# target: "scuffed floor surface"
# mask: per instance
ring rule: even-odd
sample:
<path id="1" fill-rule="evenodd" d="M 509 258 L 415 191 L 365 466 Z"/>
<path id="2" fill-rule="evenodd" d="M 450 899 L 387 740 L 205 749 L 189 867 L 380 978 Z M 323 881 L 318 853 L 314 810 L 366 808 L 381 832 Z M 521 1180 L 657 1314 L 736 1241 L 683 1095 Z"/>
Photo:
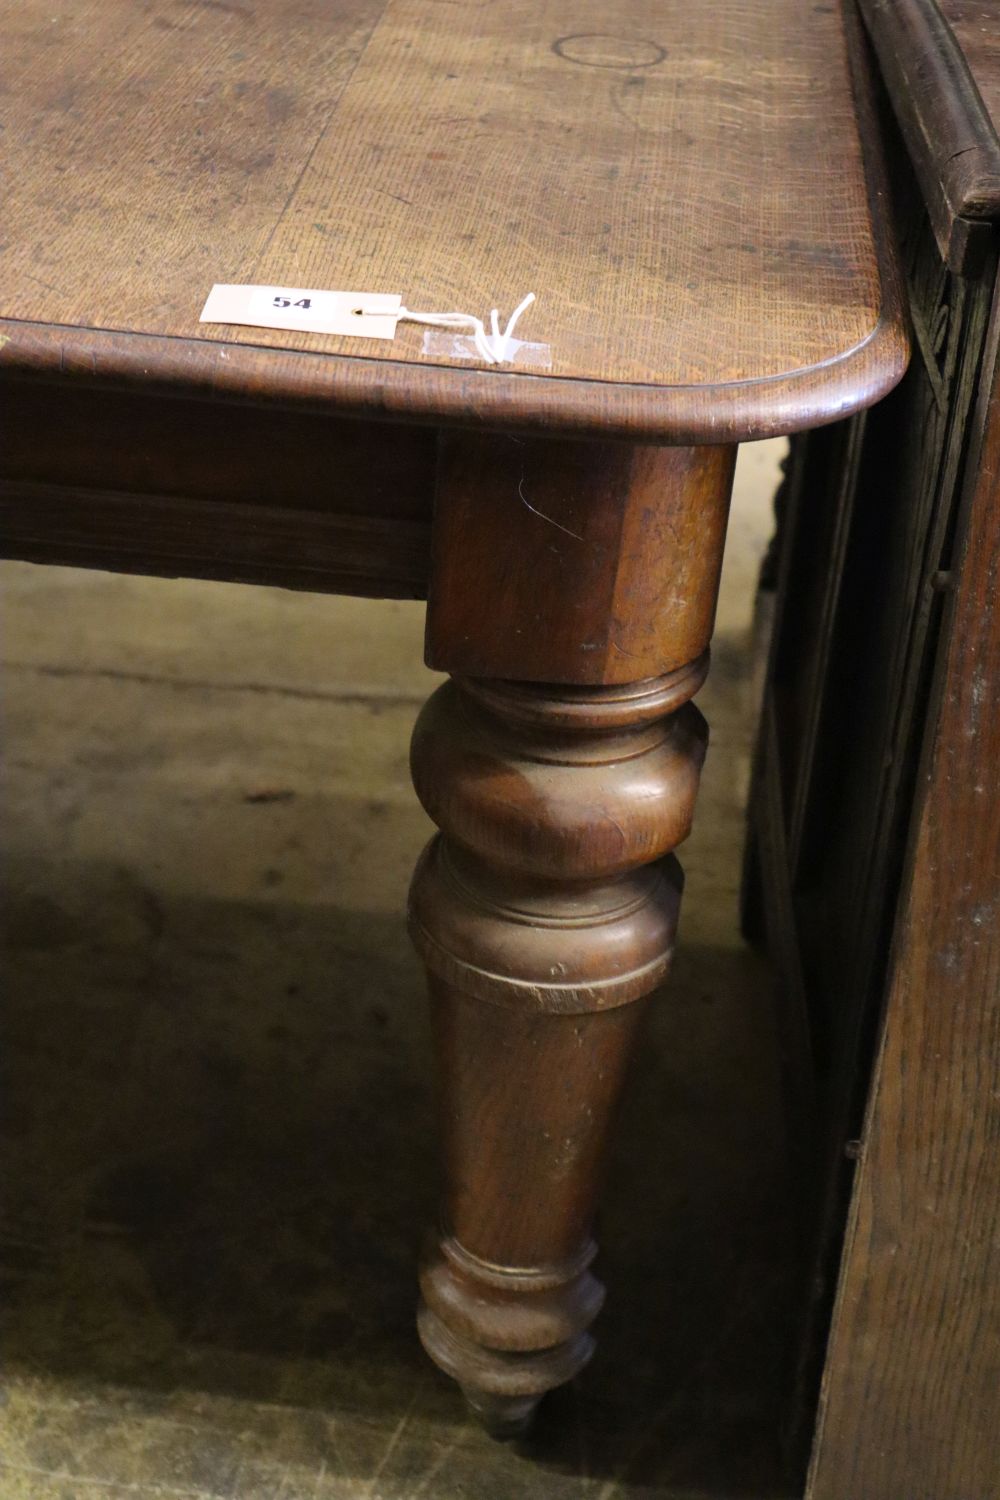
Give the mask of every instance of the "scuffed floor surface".
<path id="1" fill-rule="evenodd" d="M 779 1481 L 777 1423 L 789 1250 L 769 976 L 737 938 L 737 882 L 749 740 L 749 619 L 756 566 L 768 529 L 776 445 L 744 451 L 712 680 L 700 699 L 714 729 L 696 833 L 683 855 L 688 873 L 680 955 L 633 1076 L 600 1229 L 609 1299 L 592 1368 L 546 1404 L 535 1436 L 521 1447 L 496 1446 L 466 1419 L 458 1394 L 424 1359 L 413 1332 L 414 1258 L 435 1197 L 432 1115 L 423 985 L 401 921 L 407 880 L 429 828 L 410 791 L 406 760 L 411 721 L 434 680 L 421 664 L 421 607 L 4 565 L 5 904 L 2 1277 L 5 1389 L 0 1415 L 0 1497 L 9 1500 L 633 1500 L 762 1500 L 789 1492 Z"/>

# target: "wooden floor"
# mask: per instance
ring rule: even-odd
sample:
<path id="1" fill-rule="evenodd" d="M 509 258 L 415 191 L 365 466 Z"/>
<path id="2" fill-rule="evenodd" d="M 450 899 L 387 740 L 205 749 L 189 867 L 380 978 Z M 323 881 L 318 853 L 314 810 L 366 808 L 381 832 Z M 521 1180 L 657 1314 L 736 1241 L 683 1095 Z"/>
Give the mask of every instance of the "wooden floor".
<path id="1" fill-rule="evenodd" d="M 426 1025 L 421 978 L 400 920 L 406 882 L 427 827 L 409 789 L 405 747 L 416 708 L 431 684 L 420 662 L 420 606 L 327 600 L 232 586 L 176 583 L 6 565 L 6 921 L 3 1239 L 6 1401 L 0 1409 L 0 1490 L 5 1500 L 321 1500 L 767 1500 L 797 1492 L 780 1474 L 775 1412 L 783 1349 L 787 1235 L 769 977 L 737 939 L 736 896 L 743 787 L 750 734 L 748 614 L 756 561 L 768 524 L 774 450 L 745 450 L 714 667 L 702 701 L 714 729 L 695 838 L 683 853 L 689 873 L 679 960 L 635 1073 L 600 1236 L 610 1303 L 599 1321 L 600 1354 L 576 1385 L 551 1400 L 528 1447 L 498 1447 L 466 1420 L 455 1390 L 421 1354 L 413 1328 L 413 1269 L 423 1222 L 434 1196 Z"/>

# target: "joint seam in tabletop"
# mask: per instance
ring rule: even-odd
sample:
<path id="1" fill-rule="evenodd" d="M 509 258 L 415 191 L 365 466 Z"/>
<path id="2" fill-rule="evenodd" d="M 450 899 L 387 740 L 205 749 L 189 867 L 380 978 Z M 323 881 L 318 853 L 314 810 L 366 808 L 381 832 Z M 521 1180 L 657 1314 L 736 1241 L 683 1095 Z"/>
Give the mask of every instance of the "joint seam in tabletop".
<path id="1" fill-rule="evenodd" d="M 746 0 L 750 41 L 760 43 L 760 62 L 745 98 L 732 44 L 732 21 L 690 22 L 679 0 L 664 8 L 631 0 L 633 23 L 666 14 L 678 36 L 676 55 L 643 117 L 644 150 L 637 147 L 638 111 L 621 112 L 618 92 L 596 112 L 571 70 L 553 74 L 551 38 L 568 0 L 556 0 L 544 26 L 530 6 L 485 39 L 468 19 L 458 29 L 446 12 L 414 0 L 358 0 L 366 25 L 337 53 L 334 97 L 311 78 L 300 100 L 307 129 L 292 132 L 284 175 L 260 183 L 260 214 L 233 220 L 235 239 L 205 232 L 195 247 L 200 197 L 175 214 L 179 248 L 204 255 L 171 282 L 165 248 L 146 254 L 152 231 L 141 230 L 131 303 L 87 271 L 56 299 L 30 296 L 34 267 L 17 247 L 13 270 L 25 259 L 22 299 L 13 281 L 8 289 L 13 320 L 36 328 L 105 330 L 103 350 L 92 337 L 64 334 L 67 375 L 86 377 L 85 361 L 102 362 L 101 376 L 183 382 L 200 359 L 200 383 L 274 400 L 316 398 L 389 405 L 402 415 L 516 419 L 519 403 L 528 422 L 587 426 L 581 391 L 605 407 L 591 418 L 681 442 L 685 403 L 705 442 L 769 422 L 810 422 L 812 412 L 796 413 L 796 379 L 812 380 L 811 398 L 830 373 L 841 389 L 819 391 L 821 421 L 880 393 L 896 371 L 895 310 L 879 299 L 880 227 L 872 221 L 848 79 L 840 7 L 822 7 L 830 45 L 817 41 L 812 23 L 796 35 L 794 86 L 812 69 L 830 103 L 830 130 L 814 145 L 800 140 L 801 112 L 782 90 L 787 74 L 757 0 Z M 488 387 L 460 360 L 422 360 L 412 340 L 401 341 L 397 367 L 361 349 L 318 346 L 336 365 L 296 367 L 272 336 L 200 338 L 190 316 L 193 275 L 200 285 L 220 252 L 244 245 L 250 256 L 240 274 L 328 270 L 332 256 L 415 298 L 455 290 L 444 305 L 466 306 L 497 262 L 485 240 L 466 255 L 484 212 L 520 271 L 525 246 L 544 254 L 537 290 L 549 308 L 547 332 L 565 374 L 528 371 L 536 383 Z M 66 222 L 53 225 L 46 184 L 25 193 L 42 226 L 60 230 L 49 247 L 52 264 L 89 244 L 91 267 L 108 238 L 97 210 L 128 207 L 105 169 L 80 209 L 82 241 L 70 241 Z M 586 138 L 580 204 L 571 192 L 563 218 L 552 227 L 545 178 L 523 147 L 524 127 L 538 116 L 538 142 L 558 155 Z M 481 192 L 482 166 L 508 160 L 531 190 Z M 211 379 L 203 346 L 223 343 L 218 359 L 239 361 L 235 348 L 252 350 L 253 368 Z M 8 351 L 6 366 L 38 373 L 53 363 L 40 339 L 34 349 Z M 196 168 L 205 155 L 172 126 L 158 146 Z M 843 164 L 844 191 L 831 210 L 820 169 L 832 151 Z M 739 143 L 747 114 L 757 133 L 716 162 L 712 150 L 722 118 Z M 688 82 L 707 131 L 677 135 Z M 420 208 L 394 190 L 439 157 L 446 165 L 429 168 Z M 326 241 L 329 224 L 313 222 L 340 205 L 339 239 L 356 220 L 370 236 Z M 151 208 L 161 157 L 132 161 Z M 47 117 L 52 102 L 40 85 L 24 104 L 24 124 Z M 386 217 L 366 203 L 370 193 L 410 205 L 410 215 Z M 517 213 L 547 228 L 534 239 L 503 217 L 510 198 Z M 165 344 L 131 344 L 136 337 L 181 339 L 188 349 L 179 369 Z M 258 111 L 246 117 L 266 145 L 277 145 Z M 561 107 L 539 113 L 542 85 L 554 87 Z M 228 114 L 212 122 L 208 140 L 226 142 Z M 245 174 L 271 168 L 268 156 L 233 165 Z M 747 392 L 770 411 L 732 411 Z M 756 182 L 774 192 L 788 178 L 779 202 L 759 197 Z M 466 80 L 452 112 L 448 79 Z M 65 150 L 92 141 L 75 126 Z M 720 266 L 719 277 L 699 278 L 705 259 Z M 241 207 L 247 183 L 233 179 L 234 202 Z M 623 223 L 612 252 L 600 239 Z M 749 244 L 732 240 L 745 219 Z M 182 105 L 182 78 L 167 79 Z M 456 121 L 476 129 L 452 139 Z M 481 101 L 476 78 L 495 91 Z M 374 168 L 386 151 L 385 182 Z M 774 396 L 782 379 L 794 388 Z"/>
<path id="2" fill-rule="evenodd" d="M 528 371 L 491 371 L 454 364 L 388 358 L 375 354 L 330 353 L 307 349 L 202 338 L 174 334 L 103 328 L 87 324 L 60 324 L 7 317 L 0 319 L 0 326 L 21 327 L 77 334 L 115 335 L 132 340 L 162 340 L 199 352 L 215 348 L 229 355 L 232 350 L 283 359 L 293 357 L 366 366 L 389 367 L 396 371 L 452 371 L 463 380 L 488 373 L 508 385 L 510 381 L 532 381 L 548 387 L 606 388 L 623 391 L 651 391 L 683 393 L 765 389 L 776 384 L 792 382 L 858 361 L 857 357 L 901 327 L 899 282 L 894 256 L 880 237 L 875 239 L 882 297 L 879 315 L 868 334 L 847 349 L 822 361 L 748 379 L 695 383 L 668 383 L 606 380 L 591 376 L 542 374 Z M 885 171 L 882 161 L 873 159 L 874 148 L 863 140 L 870 214 L 874 220 Z M 860 115 L 866 113 L 867 100 L 859 98 L 856 68 L 852 65 L 849 77 Z M 13 339 L 0 343 L 0 369 L 4 350 Z M 905 357 L 894 374 L 899 379 L 905 368 Z M 266 245 L 257 258 L 258 265 Z"/>
<path id="3" fill-rule="evenodd" d="M 600 433 L 628 441 L 723 443 L 785 433 L 839 419 L 889 392 L 907 368 L 908 340 L 893 252 L 884 235 L 884 215 L 878 211 L 884 174 L 873 169 L 870 131 L 859 131 L 878 300 L 874 322 L 864 337 L 821 360 L 735 379 L 689 381 L 613 379 L 597 374 L 506 371 L 499 385 L 486 384 L 491 371 L 472 366 L 362 353 L 278 347 L 274 344 L 201 338 L 183 333 L 133 331 L 31 318 L 0 320 L 10 339 L 0 355 L 0 368 L 28 378 L 80 380 L 134 387 L 146 381 L 162 395 L 191 391 L 202 398 L 274 406 L 307 406 L 349 414 L 364 411 L 390 421 L 529 428 L 541 426 L 552 433 Z M 870 117 L 853 68 L 847 69 L 857 114 Z M 372 36 L 389 10 L 383 6 Z"/>
<path id="4" fill-rule="evenodd" d="M 285 218 L 313 161 L 317 151 L 325 139 L 331 127 L 337 118 L 340 105 L 364 56 L 366 50 L 385 18 L 388 8 L 388 0 L 385 0 L 373 23 L 365 35 L 353 64 L 339 91 L 330 113 L 309 150 L 283 205 L 254 260 L 254 272 L 260 266 Z"/>

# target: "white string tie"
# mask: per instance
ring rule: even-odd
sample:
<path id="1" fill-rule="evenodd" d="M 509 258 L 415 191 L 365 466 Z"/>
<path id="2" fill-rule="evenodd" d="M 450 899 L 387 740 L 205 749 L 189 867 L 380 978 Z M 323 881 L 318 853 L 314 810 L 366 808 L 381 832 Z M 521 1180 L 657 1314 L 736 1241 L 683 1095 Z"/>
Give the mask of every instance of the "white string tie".
<path id="1" fill-rule="evenodd" d="M 502 364 L 511 361 L 510 345 L 516 324 L 523 313 L 535 300 L 535 293 L 529 293 L 515 309 L 502 332 L 499 326 L 498 310 L 494 307 L 490 316 L 491 330 L 488 334 L 483 322 L 479 317 L 457 312 L 423 313 L 401 308 L 396 316 L 399 321 L 407 321 L 446 329 L 471 330 L 476 350 L 487 364 Z"/>

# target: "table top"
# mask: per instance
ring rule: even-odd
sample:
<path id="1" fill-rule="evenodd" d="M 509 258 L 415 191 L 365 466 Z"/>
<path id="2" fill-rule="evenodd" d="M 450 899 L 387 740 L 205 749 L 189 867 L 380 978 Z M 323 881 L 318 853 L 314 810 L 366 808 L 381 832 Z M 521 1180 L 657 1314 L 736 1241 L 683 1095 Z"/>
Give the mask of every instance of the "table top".
<path id="1" fill-rule="evenodd" d="M 875 399 L 899 379 L 908 353 L 894 267 L 871 207 L 873 173 L 863 156 L 843 18 L 838 3 L 802 7 L 798 0 L 615 0 L 442 0 L 0 0 L 7 81 L 0 114 L 8 160 L 0 270 L 0 370 L 187 390 L 412 418 L 606 433 L 668 441 L 732 441 L 832 420 Z M 408 308 L 508 314 L 528 290 L 538 295 L 517 332 L 549 366 L 483 367 L 456 358 L 448 340 L 404 323 L 390 342 L 198 323 L 207 291 L 223 281 L 400 294 Z"/>

